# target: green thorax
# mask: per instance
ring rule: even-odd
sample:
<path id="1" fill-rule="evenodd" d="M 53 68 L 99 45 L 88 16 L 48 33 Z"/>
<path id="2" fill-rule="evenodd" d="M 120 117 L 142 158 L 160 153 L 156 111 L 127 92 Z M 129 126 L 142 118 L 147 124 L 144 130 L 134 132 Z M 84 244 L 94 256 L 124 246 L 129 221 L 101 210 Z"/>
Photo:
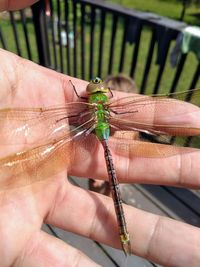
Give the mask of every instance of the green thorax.
<path id="1" fill-rule="evenodd" d="M 108 121 L 109 112 L 105 107 L 105 103 L 106 105 L 109 101 L 109 100 L 106 94 L 109 90 L 105 85 L 99 78 L 96 78 L 90 82 L 87 87 L 87 91 L 89 95 L 88 103 L 92 104 L 96 104 L 96 108 L 95 113 L 96 120 L 95 133 L 99 140 L 107 140 L 109 137 L 110 133 L 110 129 Z"/>

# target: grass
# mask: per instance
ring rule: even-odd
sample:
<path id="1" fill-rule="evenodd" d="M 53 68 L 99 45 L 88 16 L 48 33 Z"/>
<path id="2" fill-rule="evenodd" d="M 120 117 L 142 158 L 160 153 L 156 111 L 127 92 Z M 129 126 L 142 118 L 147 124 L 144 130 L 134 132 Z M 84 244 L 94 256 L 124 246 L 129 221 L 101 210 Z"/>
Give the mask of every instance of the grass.
<path id="1" fill-rule="evenodd" d="M 171 18 L 177 20 L 179 20 L 181 15 L 182 9 L 182 1 L 172 0 L 147 0 L 149 1 L 143 0 L 112 0 L 108 2 L 110 2 L 122 5 L 122 6 L 142 11 L 155 13 L 159 15 Z M 184 20 L 187 24 L 196 25 L 200 25 L 200 6 L 199 6 L 192 4 L 188 7 L 187 7 L 185 15 Z"/>
<path id="2" fill-rule="evenodd" d="M 12 26 L 11 26 L 9 14 L 7 13 L 0 14 L 0 29 L 6 44 L 6 49 L 14 53 L 17 53 L 17 48 L 16 43 L 14 39 L 14 31 Z M 27 47 L 26 47 L 24 31 L 23 30 L 19 12 L 15 12 L 16 24 L 16 28 L 21 56 L 25 58 L 28 58 Z M 26 20 L 26 25 L 28 33 L 28 37 L 30 45 L 31 50 L 32 58 L 33 61 L 38 62 L 38 58 L 36 42 L 34 27 L 32 21 L 30 17 L 29 16 Z M 30 14 L 30 12 L 29 8 L 28 10 L 27 8 L 26 13 Z M 0 41 L 0 47 L 3 47 L 1 43 Z"/>

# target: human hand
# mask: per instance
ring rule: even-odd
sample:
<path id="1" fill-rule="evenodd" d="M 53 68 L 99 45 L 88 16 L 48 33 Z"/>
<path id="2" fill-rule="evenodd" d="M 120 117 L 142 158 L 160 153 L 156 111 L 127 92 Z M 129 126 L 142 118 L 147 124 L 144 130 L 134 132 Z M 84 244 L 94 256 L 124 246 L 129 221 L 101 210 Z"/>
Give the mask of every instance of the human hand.
<path id="1" fill-rule="evenodd" d="M 107 177 L 102 148 L 97 143 L 95 156 L 87 152 L 87 158 L 82 165 L 78 160 L 79 149 L 83 154 L 84 149 L 76 148 L 76 156 L 71 163 L 65 170 L 47 179 L 16 188 L 9 187 L 0 193 L 0 211 L 1 215 L 0 230 L 2 238 L 0 244 L 0 255 L 2 266 L 36 266 L 40 263 L 45 265 L 62 266 L 67 264 L 72 267 L 75 262 L 79 266 L 97 266 L 91 261 L 78 251 L 61 241 L 41 231 L 41 226 L 43 222 L 90 238 L 120 249 L 117 226 L 112 200 L 104 196 L 75 187 L 66 180 L 67 172 L 85 177 Z M 198 228 L 179 222 L 142 211 L 125 205 L 125 214 L 132 242 L 132 253 L 166 266 L 198 266 L 200 261 L 199 251 L 200 241 Z M 59 105 L 76 100 L 73 90 L 67 88 L 69 77 L 44 68 L 0 49 L 1 57 L 0 70 L 2 74 L 0 82 L 1 92 L 0 107 L 12 107 L 21 106 L 31 107 Z M 160 158 L 134 158 L 134 150 L 121 150 L 117 144 L 120 138 L 111 138 L 112 148 L 117 172 L 124 182 L 136 182 L 155 183 L 199 188 L 199 174 L 197 170 L 199 165 L 199 150 L 162 159 L 162 168 L 157 168 Z M 80 94 L 85 90 L 86 82 L 71 78 Z M 131 149 L 133 140 L 123 140 Z M 67 151 L 66 157 L 70 157 L 72 151 Z M 84 221 L 84 224 L 79 224 L 78 221 Z M 95 166 L 91 162 L 96 162 Z"/>
<path id="2" fill-rule="evenodd" d="M 117 226 L 112 201 L 106 197 L 74 187 L 66 180 L 67 170 L 72 174 L 97 178 L 107 176 L 101 147 L 97 145 L 95 149 L 96 154 L 87 154 L 87 159 L 82 165 L 78 160 L 79 155 L 72 161 L 70 166 L 66 166 L 66 170 L 47 179 L 16 188 L 9 188 L 0 192 L 0 212 L 1 216 L 0 227 L 1 236 L 0 249 L 0 257 L 2 266 L 37 266 L 41 265 L 68 266 L 97 266 L 78 251 L 41 231 L 42 222 L 48 223 L 66 230 L 71 231 L 120 249 Z M 125 205 L 125 213 L 131 237 L 133 253 L 165 266 L 183 267 L 188 266 L 194 267 L 199 265 L 200 260 L 199 251 L 200 241 L 198 228 L 189 225 L 132 208 Z M 1 50 L 0 74 L 2 73 L 0 81 L 1 94 L 0 107 L 31 107 L 59 105 L 77 100 L 73 92 L 67 88 L 68 77 L 62 75 L 38 66 Z M 199 152 L 178 154 L 168 158 L 162 158 L 162 168 L 158 168 L 161 158 L 135 159 L 133 149 L 121 151 L 116 139 L 111 138 L 113 153 L 119 178 L 124 182 L 154 183 L 195 188 L 199 188 Z M 86 82 L 70 78 L 76 86 L 80 92 L 85 90 Z M 131 149 L 133 140 L 123 140 Z M 196 124 L 200 117 L 196 113 Z M 81 219 L 85 224 L 78 224 Z M 71 156 L 70 150 L 66 157 Z M 92 162 L 96 162 L 95 166 Z"/>

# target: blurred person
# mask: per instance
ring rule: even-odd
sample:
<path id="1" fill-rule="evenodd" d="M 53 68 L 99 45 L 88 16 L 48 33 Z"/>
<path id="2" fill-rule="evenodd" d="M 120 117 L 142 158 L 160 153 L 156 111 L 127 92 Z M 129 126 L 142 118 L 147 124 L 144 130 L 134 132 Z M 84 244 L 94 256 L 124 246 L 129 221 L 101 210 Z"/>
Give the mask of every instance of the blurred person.
<path id="1" fill-rule="evenodd" d="M 138 90 L 135 82 L 132 78 L 125 74 L 121 73 L 117 74 L 119 75 L 112 75 L 108 76 L 105 80 L 105 82 L 110 89 L 113 90 L 126 92 L 133 93 L 138 93 Z"/>

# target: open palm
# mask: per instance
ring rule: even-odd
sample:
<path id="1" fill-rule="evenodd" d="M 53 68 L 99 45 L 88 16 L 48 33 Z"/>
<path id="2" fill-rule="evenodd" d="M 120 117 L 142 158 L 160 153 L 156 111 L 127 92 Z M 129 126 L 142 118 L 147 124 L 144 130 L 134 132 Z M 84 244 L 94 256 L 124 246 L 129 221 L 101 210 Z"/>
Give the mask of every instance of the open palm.
<path id="1" fill-rule="evenodd" d="M 78 160 L 79 151 L 78 147 L 76 155 L 72 157 L 73 151 L 66 149 L 66 158 L 72 159 L 65 169 L 48 177 L 30 181 L 33 173 L 28 173 L 29 179 L 17 182 L 15 187 L 11 182 L 7 182 L 2 175 L 0 199 L 0 211 L 1 215 L 0 228 L 1 235 L 0 250 L 2 262 L 2 266 L 38 266 L 38 262 L 47 266 L 74 266 L 95 266 L 97 265 L 78 251 L 61 241 L 43 232 L 41 228 L 43 222 L 83 235 L 118 248 L 120 247 L 117 232 L 117 228 L 112 201 L 106 197 L 74 187 L 66 179 L 68 170 L 71 174 L 94 177 L 106 177 L 106 171 L 101 148 L 98 144 L 95 148 L 95 158 L 88 153 L 84 164 L 81 168 Z M 198 266 L 200 260 L 198 250 L 200 245 L 198 229 L 194 227 L 178 222 L 141 211 L 125 206 L 125 212 L 131 236 L 133 253 L 155 261 L 166 266 L 192 266 Z M 86 83 L 46 69 L 7 52 L 0 50 L 2 61 L 0 70 L 3 75 L 0 81 L 1 93 L 0 102 L 1 108 L 10 107 L 44 107 L 64 104 L 76 100 L 75 94 L 68 86 L 70 78 L 81 93 L 85 89 Z M 160 160 L 159 158 L 140 159 L 134 160 L 134 151 L 121 151 L 117 144 L 120 138 L 112 139 L 117 171 L 125 182 L 140 182 L 157 183 L 195 187 L 199 187 L 199 173 L 195 170 L 199 167 L 199 150 L 188 153 L 162 159 L 163 168 L 158 172 L 157 166 Z M 127 138 L 123 143 L 127 143 L 127 148 L 134 141 Z M 191 164 L 189 170 L 189 164 L 194 158 L 197 165 Z M 95 166 L 91 165 L 91 161 L 96 162 Z M 80 220 L 84 221 L 84 224 L 79 224 Z M 182 164 L 177 165 L 181 158 Z M 42 130 L 38 135 L 42 137 Z M 2 156 L 5 149 L 1 149 Z M 2 189 L 5 184 L 7 189 Z M 131 167 L 134 166 L 134 173 Z M 191 175 L 188 175 L 188 168 Z M 184 177 L 189 177 L 187 181 Z"/>

